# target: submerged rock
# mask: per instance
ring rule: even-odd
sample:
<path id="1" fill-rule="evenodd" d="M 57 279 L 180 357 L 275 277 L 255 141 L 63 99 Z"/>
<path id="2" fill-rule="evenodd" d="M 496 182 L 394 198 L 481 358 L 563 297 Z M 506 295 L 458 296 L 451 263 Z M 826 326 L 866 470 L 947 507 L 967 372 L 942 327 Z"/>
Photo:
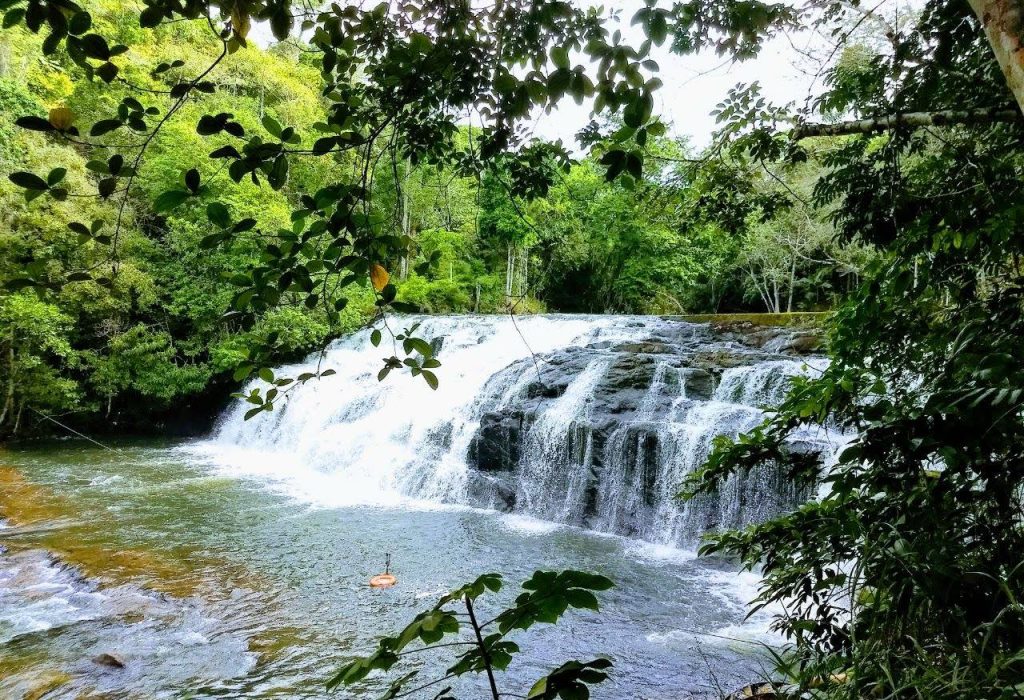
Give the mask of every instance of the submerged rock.
<path id="1" fill-rule="evenodd" d="M 775 686 L 771 683 L 763 682 L 749 685 L 727 696 L 725 700 L 775 700 L 780 697 Z"/>
<path id="2" fill-rule="evenodd" d="M 117 669 L 122 669 L 126 666 L 120 659 L 108 653 L 102 653 L 93 658 L 93 662 L 99 665 Z"/>

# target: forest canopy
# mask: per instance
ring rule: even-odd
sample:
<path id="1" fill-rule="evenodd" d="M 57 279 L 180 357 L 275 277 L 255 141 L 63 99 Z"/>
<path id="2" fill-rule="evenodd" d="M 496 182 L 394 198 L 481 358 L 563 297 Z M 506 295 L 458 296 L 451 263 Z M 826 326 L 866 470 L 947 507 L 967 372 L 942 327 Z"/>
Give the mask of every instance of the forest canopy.
<path id="1" fill-rule="evenodd" d="M 203 115 L 230 115 L 233 127 L 268 137 L 289 127 L 310 148 L 329 102 L 316 88 L 322 66 L 314 45 L 292 39 L 261 48 L 251 41 L 209 75 L 210 90 L 195 90 L 150 142 L 137 167 L 115 152 L 177 103 L 170 93 L 189 71 L 217 58 L 209 27 L 175 22 L 147 31 L 133 27 L 138 12 L 123 3 L 108 1 L 89 7 L 89 31 L 131 48 L 117 57 L 118 72 L 109 83 L 85 70 L 66 49 L 42 58 L 46 36 L 15 24 L 0 36 L 0 160 L 6 173 L 24 173 L 0 184 L 3 207 L 0 317 L 5 321 L 2 431 L 13 433 L 54 428 L 37 414 L 59 414 L 79 426 L 146 429 L 188 411 L 210 412 L 234 385 L 233 372 L 250 365 L 249 348 L 264 344 L 266 366 L 297 358 L 374 319 L 378 308 L 368 276 L 313 298 L 301 283 L 280 284 L 279 303 L 257 310 L 248 307 L 245 293 L 254 273 L 282 248 L 274 233 L 293 229 L 292 212 L 307 195 L 330 188 L 339 171 L 359 175 L 360 157 L 351 151 L 295 160 L 280 188 L 230 176 L 225 160 L 208 157 L 218 143 L 238 141 L 229 132 L 212 141 Z M 658 313 L 824 310 L 854 287 L 870 254 L 861 246 L 836 244 L 827 215 L 789 197 L 792 190 L 806 200 L 822 164 L 817 157 L 801 165 L 774 164 L 771 172 L 738 158 L 710 158 L 657 128 L 645 147 L 652 175 L 640 182 L 628 175 L 609 181 L 604 160 L 612 142 L 600 137 L 563 167 L 543 159 L 549 183 L 544 193 L 509 194 L 511 163 L 477 173 L 453 162 L 415 163 L 391 127 L 385 127 L 367 176 L 367 212 L 378 234 L 395 238 L 395 248 L 373 259 L 387 271 L 402 309 L 433 313 L 573 312 Z M 17 119 L 30 116 L 84 132 L 88 115 L 119 117 L 98 120 L 86 136 L 18 128 Z M 452 135 L 452 149 L 470 149 L 474 124 L 461 119 Z M 183 177 L 195 164 L 203 194 L 190 198 Z M 39 171 L 58 179 L 44 191 L 23 186 Z M 591 125 L 600 133 L 624 130 L 621 117 Z M 88 147 L 92 134 L 113 139 L 112 148 Z"/>

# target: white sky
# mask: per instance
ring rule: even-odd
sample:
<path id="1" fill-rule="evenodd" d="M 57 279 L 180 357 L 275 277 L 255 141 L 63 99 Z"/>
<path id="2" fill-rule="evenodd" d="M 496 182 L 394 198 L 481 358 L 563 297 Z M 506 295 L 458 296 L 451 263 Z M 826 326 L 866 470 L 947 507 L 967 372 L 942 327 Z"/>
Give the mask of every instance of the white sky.
<path id="1" fill-rule="evenodd" d="M 809 38 L 805 36 L 777 37 L 766 45 L 758 58 L 738 63 L 710 52 L 689 56 L 680 56 L 669 52 L 668 48 L 671 38 L 661 47 L 655 47 L 653 57 L 660 65 L 659 75 L 665 85 L 655 94 L 655 110 L 670 127 L 670 134 L 690 137 L 691 143 L 697 150 L 709 143 L 716 124 L 710 113 L 726 95 L 729 89 L 739 83 L 759 82 L 764 96 L 772 103 L 783 104 L 793 101 L 802 104 L 810 92 L 821 89 L 820 81 L 812 86 L 813 72 L 807 72 L 806 61 L 794 45 L 805 51 Z M 569 99 L 555 113 L 540 116 L 536 125 L 536 134 L 551 139 L 561 138 L 565 144 L 571 146 L 576 132 L 588 123 L 590 107 L 588 103 L 578 106 Z M 590 6 L 602 5 L 620 11 L 618 27 L 628 43 L 636 47 L 645 39 L 641 27 L 630 27 L 630 20 L 643 5 L 643 0 L 623 0 L 601 3 L 590 0 L 575 0 L 575 4 Z"/>
<path id="2" fill-rule="evenodd" d="M 692 56 L 681 56 L 670 53 L 668 48 L 671 38 L 662 48 L 655 47 L 653 57 L 660 65 L 659 75 L 665 85 L 655 94 L 655 110 L 669 126 L 670 134 L 689 137 L 693 147 L 698 150 L 709 143 L 716 124 L 710 113 L 735 84 L 759 81 L 763 94 L 770 102 L 781 105 L 792 101 L 803 102 L 810 93 L 821 89 L 820 83 L 813 84 L 813 71 L 807 71 L 807 62 L 794 46 L 806 49 L 809 41 L 818 48 L 823 42 L 805 36 L 777 37 L 768 43 L 756 59 L 736 64 L 711 52 Z M 575 134 L 590 121 L 590 103 L 579 106 L 567 98 L 553 114 L 540 114 L 534 126 L 534 134 L 550 140 L 559 139 L 573 151 L 575 146 Z M 595 0 L 573 0 L 579 6 L 602 6 L 619 11 L 619 22 L 608 29 L 620 28 L 627 43 L 637 47 L 644 39 L 642 28 L 629 26 L 633 16 L 643 5 L 643 0 L 612 0 L 602 3 Z M 264 47 L 273 41 L 265 22 L 253 26 L 251 38 Z"/>

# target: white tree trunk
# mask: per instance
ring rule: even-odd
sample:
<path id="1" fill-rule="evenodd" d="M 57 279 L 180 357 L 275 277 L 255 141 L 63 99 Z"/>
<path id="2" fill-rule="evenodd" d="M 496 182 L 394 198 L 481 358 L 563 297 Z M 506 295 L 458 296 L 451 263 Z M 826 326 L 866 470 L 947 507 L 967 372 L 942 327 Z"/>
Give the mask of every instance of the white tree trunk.
<path id="1" fill-rule="evenodd" d="M 522 260 L 519 289 L 519 296 L 525 298 L 528 289 L 529 259 L 529 249 L 524 246 L 522 253 Z"/>
<path id="2" fill-rule="evenodd" d="M 513 292 L 513 282 L 515 271 L 515 261 L 514 246 L 509 243 L 507 251 L 506 290 L 505 288 L 506 302 L 511 300 Z"/>
<path id="3" fill-rule="evenodd" d="M 787 308 L 787 312 L 792 312 L 793 301 L 795 282 L 795 276 L 796 264 L 797 260 L 795 255 L 792 261 L 790 272 Z"/>
<path id="4" fill-rule="evenodd" d="M 408 186 L 411 170 L 411 163 L 407 162 L 406 167 L 401 186 L 402 193 L 401 208 L 401 228 L 404 236 L 411 237 L 411 207 Z M 401 257 L 399 273 L 400 279 L 404 280 L 408 278 L 409 260 L 410 251 L 407 246 L 403 252 Z"/>
<path id="5" fill-rule="evenodd" d="M 994 54 L 1020 109 L 1024 112 L 1024 0 L 969 0 L 970 6 L 981 22 Z"/>

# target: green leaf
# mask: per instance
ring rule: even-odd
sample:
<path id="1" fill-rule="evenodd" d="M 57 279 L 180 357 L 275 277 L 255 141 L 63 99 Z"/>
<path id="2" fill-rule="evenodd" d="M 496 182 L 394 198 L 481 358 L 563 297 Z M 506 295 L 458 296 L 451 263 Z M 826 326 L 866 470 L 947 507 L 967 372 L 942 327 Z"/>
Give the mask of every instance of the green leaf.
<path id="1" fill-rule="evenodd" d="M 20 187 L 30 190 L 41 191 L 45 191 L 48 187 L 47 183 L 40 177 L 32 173 L 23 171 L 20 171 L 9 174 L 8 178 L 11 182 Z"/>
<path id="2" fill-rule="evenodd" d="M 57 130 L 48 120 L 40 117 L 28 115 L 18 118 L 15 122 L 16 125 L 24 129 L 43 132 L 49 132 Z"/>
<path id="3" fill-rule="evenodd" d="M 89 12 L 85 11 L 80 11 L 73 15 L 68 24 L 68 33 L 75 35 L 81 35 L 88 31 L 92 25 L 92 18 Z"/>
<path id="4" fill-rule="evenodd" d="M 437 390 L 439 385 L 438 379 L 434 373 L 428 370 L 421 370 L 422 375 L 432 390 Z"/>
<path id="5" fill-rule="evenodd" d="M 96 68 L 96 74 L 105 82 L 109 84 L 116 78 L 119 72 L 119 68 L 114 64 L 108 61 Z"/>
<path id="6" fill-rule="evenodd" d="M 559 68 L 569 68 L 570 63 L 568 51 L 565 47 L 559 46 L 554 46 L 549 53 L 553 64 Z"/>
<path id="7" fill-rule="evenodd" d="M 90 130 L 90 136 L 101 136 L 111 132 L 123 126 L 123 122 L 118 119 L 109 119 L 96 122 Z"/>
<path id="8" fill-rule="evenodd" d="M 62 181 L 65 177 L 67 173 L 67 168 L 59 167 L 51 170 L 47 178 L 47 184 L 52 187 Z"/>
<path id="9" fill-rule="evenodd" d="M 231 218 L 227 206 L 220 202 L 213 202 L 207 205 L 206 212 L 207 217 L 213 224 L 222 228 L 227 228 L 231 223 Z"/>
<path id="10" fill-rule="evenodd" d="M 200 174 L 196 168 L 191 168 L 185 173 L 184 182 L 188 190 L 193 194 L 197 194 L 200 186 Z"/>
<path id="11" fill-rule="evenodd" d="M 140 14 L 139 20 L 141 28 L 152 28 L 159 25 L 163 18 L 163 11 L 159 6 L 151 5 L 143 10 Z"/>
<path id="12" fill-rule="evenodd" d="M 214 233 L 203 237 L 200 242 L 199 247 L 203 250 L 208 250 L 214 248 L 227 238 L 224 233 Z"/>
<path id="13" fill-rule="evenodd" d="M 287 183 L 288 175 L 288 160 L 286 156 L 282 154 L 277 157 L 274 162 L 268 175 L 268 182 L 274 190 L 279 190 Z"/>
<path id="14" fill-rule="evenodd" d="M 20 7 L 12 9 L 5 13 L 2 24 L 2 28 L 7 29 L 21 22 L 25 15 L 25 9 Z"/>
<path id="15" fill-rule="evenodd" d="M 158 213 L 162 213 L 170 211 L 179 205 L 191 196 L 189 192 L 182 190 L 170 190 L 164 192 L 155 199 L 154 204 L 154 210 Z"/>
<path id="16" fill-rule="evenodd" d="M 101 180 L 98 185 L 98 190 L 101 197 L 105 199 L 106 198 L 113 194 L 117 187 L 118 181 L 116 177 L 109 177 Z"/>
<path id="17" fill-rule="evenodd" d="M 84 53 L 91 58 L 106 61 L 110 59 L 111 53 L 106 40 L 98 34 L 93 33 L 85 36 L 80 39 L 80 45 Z"/>
<path id="18" fill-rule="evenodd" d="M 288 38 L 292 27 L 292 17 L 285 4 L 275 5 L 275 10 L 270 17 L 270 24 L 272 33 L 277 41 L 283 41 Z"/>
<path id="19" fill-rule="evenodd" d="M 282 127 L 279 122 L 270 115 L 266 113 L 262 118 L 261 122 L 265 129 L 273 136 L 280 139 L 282 134 Z"/>

